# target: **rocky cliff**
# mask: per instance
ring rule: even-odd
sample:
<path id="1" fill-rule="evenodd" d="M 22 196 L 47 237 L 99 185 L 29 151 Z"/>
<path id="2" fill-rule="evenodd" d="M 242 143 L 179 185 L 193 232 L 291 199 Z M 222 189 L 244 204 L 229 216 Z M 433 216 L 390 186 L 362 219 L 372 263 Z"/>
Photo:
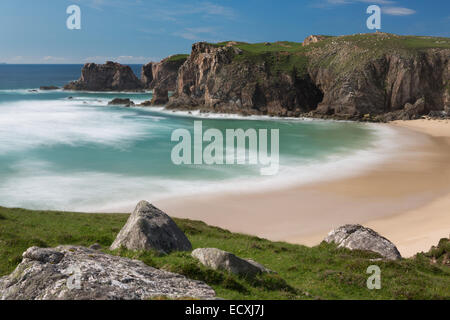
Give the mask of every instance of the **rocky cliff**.
<path id="1" fill-rule="evenodd" d="M 64 90 L 100 91 L 139 91 L 143 89 L 143 86 L 140 81 L 135 75 L 129 66 L 123 65 L 109 61 L 102 65 L 93 63 L 88 63 L 83 66 L 80 79 L 64 86 Z"/>
<path id="2" fill-rule="evenodd" d="M 179 54 L 171 56 L 157 63 L 151 62 L 143 66 L 141 74 L 141 80 L 143 84 L 146 89 L 153 89 L 158 86 L 161 90 L 174 91 L 176 87 L 176 82 L 179 69 L 187 59 L 188 55 Z"/>
<path id="3" fill-rule="evenodd" d="M 336 37 L 321 37 L 305 46 L 299 43 L 285 42 L 253 44 L 230 42 L 217 44 L 197 43 L 193 45 L 191 55 L 179 70 L 176 89 L 167 108 L 202 109 L 207 111 L 251 114 L 265 114 L 283 116 L 308 116 L 374 120 L 409 119 L 433 112 L 450 112 L 450 39 L 444 38 L 399 36 L 381 33 Z"/>

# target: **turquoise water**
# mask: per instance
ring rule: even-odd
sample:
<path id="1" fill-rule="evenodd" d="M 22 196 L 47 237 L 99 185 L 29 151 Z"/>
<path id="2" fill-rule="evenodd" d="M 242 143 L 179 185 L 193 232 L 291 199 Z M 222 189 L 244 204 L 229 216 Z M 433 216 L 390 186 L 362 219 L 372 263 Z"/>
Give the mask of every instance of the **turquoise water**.
<path id="1" fill-rule="evenodd" d="M 42 85 L 61 85 L 79 76 L 80 66 L 34 66 L 32 79 L 22 68 L 13 79 L 6 74 L 13 74 L 14 66 L 0 66 L 0 205 L 25 207 L 35 209 L 81 210 L 85 211 L 108 210 L 131 206 L 143 198 L 152 201 L 161 198 L 223 190 L 242 191 L 276 186 L 291 183 L 302 183 L 350 172 L 363 167 L 378 156 L 377 151 L 384 132 L 373 126 L 344 122 L 284 120 L 265 118 L 241 118 L 216 115 L 203 116 L 168 112 L 160 108 L 130 108 L 105 106 L 114 97 L 127 97 L 137 102 L 150 99 L 152 94 L 81 93 L 57 91 L 29 91 Z M 171 150 L 177 143 L 170 140 L 174 129 L 184 128 L 192 131 L 195 120 L 202 120 L 204 129 L 217 128 L 223 132 L 227 129 L 280 129 L 280 170 L 276 176 L 261 176 L 257 165 L 174 165 L 171 160 Z"/>

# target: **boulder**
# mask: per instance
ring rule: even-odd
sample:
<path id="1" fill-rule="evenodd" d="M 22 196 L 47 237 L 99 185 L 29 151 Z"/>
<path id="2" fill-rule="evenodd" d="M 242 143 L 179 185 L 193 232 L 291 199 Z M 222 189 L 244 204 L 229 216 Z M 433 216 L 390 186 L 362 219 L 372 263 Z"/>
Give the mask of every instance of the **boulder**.
<path id="1" fill-rule="evenodd" d="M 353 225 L 349 224 L 340 227 L 330 232 L 324 241 L 328 243 L 336 243 L 340 247 L 344 247 L 352 250 L 356 249 L 370 251 L 378 253 L 385 258 L 389 260 L 396 260 L 401 259 L 401 255 L 395 245 L 387 239 L 383 237 L 373 230 L 359 225 Z"/>
<path id="2" fill-rule="evenodd" d="M 130 216 L 127 222 L 117 236 L 110 248 L 112 250 L 118 249 L 122 246 L 130 250 L 156 250 L 163 253 L 169 253 L 173 251 L 188 251 L 192 250 L 192 245 L 185 235 L 178 227 L 172 219 L 166 214 L 146 201 L 140 201 L 137 205 L 134 211 Z"/>
<path id="3" fill-rule="evenodd" d="M 155 87 L 153 91 L 153 96 L 151 101 L 151 105 L 164 105 L 168 103 L 169 99 L 168 94 L 168 90 L 163 87 L 158 87 L 160 86 L 156 87 Z"/>
<path id="4" fill-rule="evenodd" d="M 192 256 L 200 261 L 204 265 L 213 269 L 218 270 L 224 270 L 236 274 L 246 276 L 254 276 L 261 273 L 267 273 L 272 272 L 260 264 L 250 259 L 243 259 L 238 257 L 231 253 L 215 248 L 199 248 L 192 251 Z"/>
<path id="5" fill-rule="evenodd" d="M 123 105 L 127 107 L 133 106 L 135 105 L 134 102 L 127 98 L 124 99 L 120 98 L 116 98 L 107 103 L 109 104 L 107 105 Z"/>
<path id="6" fill-rule="evenodd" d="M 0 300 L 142 300 L 157 297 L 179 298 L 188 297 L 204 299 L 214 298 L 215 294 L 214 290 L 202 282 L 188 279 L 184 276 L 156 269 L 148 266 L 141 261 L 110 255 L 83 247 L 67 246 L 60 246 L 55 248 L 45 249 L 34 247 L 28 249 L 23 255 L 23 260 L 13 272 L 8 276 L 0 278 Z"/>
<path id="7" fill-rule="evenodd" d="M 143 85 L 133 72 L 129 66 L 122 65 L 114 62 L 109 61 L 104 65 L 92 63 L 88 63 L 83 66 L 81 76 L 79 80 L 70 83 L 64 86 L 64 90 L 89 91 L 142 91 Z"/>

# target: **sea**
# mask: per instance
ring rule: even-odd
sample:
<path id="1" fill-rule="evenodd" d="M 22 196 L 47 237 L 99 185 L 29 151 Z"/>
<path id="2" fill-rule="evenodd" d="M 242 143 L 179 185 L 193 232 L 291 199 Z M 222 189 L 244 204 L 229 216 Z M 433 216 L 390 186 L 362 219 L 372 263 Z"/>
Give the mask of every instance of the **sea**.
<path id="1" fill-rule="evenodd" d="M 380 162 L 395 150 L 395 133 L 389 128 L 373 124 L 305 119 L 275 118 L 262 116 L 243 117 L 234 115 L 174 112 L 161 107 L 137 107 L 107 106 L 108 102 L 114 98 L 129 98 L 136 103 L 151 99 L 151 92 L 135 93 L 52 91 L 38 90 L 42 86 L 61 86 L 79 78 L 82 65 L 8 65 L 0 65 L 0 206 L 87 212 L 115 212 L 121 208 L 130 208 L 140 200 L 154 201 L 193 195 L 204 196 L 215 193 L 269 192 L 274 189 L 334 179 L 357 174 Z M 225 135 L 227 129 L 279 130 L 279 169 L 275 175 L 261 175 L 260 165 L 246 163 L 229 165 L 186 164 L 176 165 L 170 156 L 177 142 L 171 140 L 174 130 L 185 129 L 193 133 L 194 121 L 202 121 L 203 130 L 217 129 Z M 140 77 L 140 65 L 132 65 L 133 71 Z"/>

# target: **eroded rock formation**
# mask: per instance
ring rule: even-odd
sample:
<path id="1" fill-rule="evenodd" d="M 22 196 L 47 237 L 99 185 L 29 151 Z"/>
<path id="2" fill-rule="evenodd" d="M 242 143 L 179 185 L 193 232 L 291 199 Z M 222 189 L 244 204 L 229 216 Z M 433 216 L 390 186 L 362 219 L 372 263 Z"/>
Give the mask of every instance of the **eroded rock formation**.
<path id="1" fill-rule="evenodd" d="M 187 55 L 175 55 L 166 58 L 161 61 L 157 63 L 151 62 L 147 64 L 142 67 L 141 78 L 143 85 L 146 89 L 151 89 L 158 88 L 161 90 L 174 91 L 176 88 L 176 84 L 178 72 L 179 69 L 187 59 Z"/>
<path id="2" fill-rule="evenodd" d="M 152 95 L 151 105 L 163 105 L 167 104 L 169 100 L 168 91 L 167 89 L 159 87 L 155 87 L 153 91 L 153 97 Z"/>
<path id="3" fill-rule="evenodd" d="M 206 43 L 197 43 L 193 45 L 191 54 L 187 61 L 181 66 L 178 76 L 176 91 L 169 101 L 168 108 L 196 109 L 204 109 L 217 112 L 252 114 L 266 114 L 290 116 L 299 115 L 304 112 L 314 110 L 322 99 L 322 93 L 311 80 L 309 76 L 299 76 L 296 72 L 272 74 L 268 66 L 264 61 L 235 60 L 242 54 L 242 50 L 232 45 L 226 46 L 218 46 Z"/>
<path id="4" fill-rule="evenodd" d="M 140 91 L 143 89 L 143 85 L 133 72 L 131 67 L 109 61 L 104 64 L 87 63 L 83 66 L 80 79 L 64 86 L 64 90 L 91 91 Z"/>
<path id="5" fill-rule="evenodd" d="M 239 43 L 216 44 L 198 43 L 193 45 L 191 55 L 179 70 L 176 89 L 168 104 L 168 108 L 181 109 L 199 109 L 204 111 L 249 114 L 263 114 L 283 116 L 300 116 L 329 117 L 342 119 L 383 121 L 397 119 L 414 119 L 433 112 L 450 113 L 450 49 L 430 37 L 404 37 L 383 33 L 336 37 L 316 37 L 300 50 L 285 43 L 278 44 L 279 51 L 271 49 L 241 49 Z"/>

